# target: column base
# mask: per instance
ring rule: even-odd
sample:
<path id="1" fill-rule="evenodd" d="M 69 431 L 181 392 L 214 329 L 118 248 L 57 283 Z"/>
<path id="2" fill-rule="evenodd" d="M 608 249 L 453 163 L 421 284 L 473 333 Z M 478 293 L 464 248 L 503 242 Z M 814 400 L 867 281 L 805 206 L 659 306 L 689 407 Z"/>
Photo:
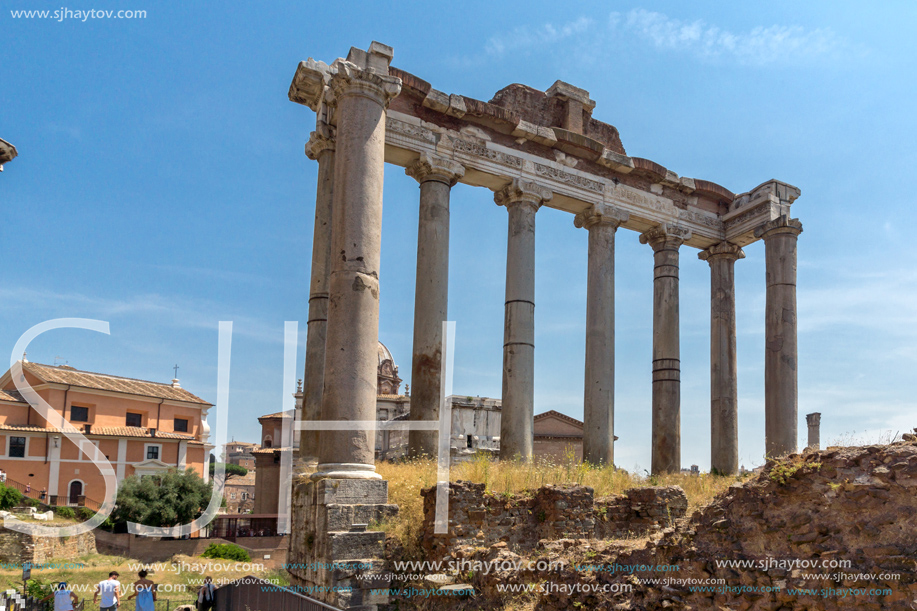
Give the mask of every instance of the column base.
<path id="1" fill-rule="evenodd" d="M 375 472 L 375 465 L 356 463 L 321 463 L 317 465 L 317 471 L 309 476 L 313 481 L 317 481 L 325 479 L 352 479 L 381 480 L 382 476 Z"/>
<path id="2" fill-rule="evenodd" d="M 366 531 L 366 525 L 392 517 L 397 513 L 398 507 L 387 503 L 387 482 L 381 480 L 323 479 L 296 484 L 293 493 L 293 529 L 288 563 L 293 589 L 329 604 L 352 611 L 376 611 L 380 605 L 388 604 L 388 576 L 384 568 L 384 531 Z"/>

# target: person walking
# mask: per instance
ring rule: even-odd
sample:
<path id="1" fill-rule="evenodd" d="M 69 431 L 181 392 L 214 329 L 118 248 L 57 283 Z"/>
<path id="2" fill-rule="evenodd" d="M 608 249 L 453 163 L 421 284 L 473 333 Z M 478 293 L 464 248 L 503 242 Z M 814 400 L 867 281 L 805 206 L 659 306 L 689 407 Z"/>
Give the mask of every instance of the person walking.
<path id="1" fill-rule="evenodd" d="M 101 600 L 99 603 L 100 611 L 117 611 L 120 602 L 121 590 L 120 582 L 118 581 L 119 573 L 113 570 L 109 575 L 108 579 L 97 584 L 93 599 L 94 603 L 98 602 L 101 594 Z"/>
<path id="2" fill-rule="evenodd" d="M 60 582 L 58 588 L 48 595 L 40 600 L 44 602 L 54 598 L 54 611 L 74 611 L 74 605 L 79 603 L 77 595 L 68 588 L 66 582 Z"/>
<path id="3" fill-rule="evenodd" d="M 214 597 L 215 585 L 213 584 L 211 576 L 206 576 L 203 585 L 200 587 L 197 602 L 197 609 L 200 611 L 212 611 L 214 604 Z"/>
<path id="4" fill-rule="evenodd" d="M 147 578 L 148 572 L 142 569 L 138 574 L 139 579 L 134 584 L 134 593 L 127 597 L 127 601 L 136 597 L 135 611 L 155 611 L 156 591 L 156 584 Z"/>

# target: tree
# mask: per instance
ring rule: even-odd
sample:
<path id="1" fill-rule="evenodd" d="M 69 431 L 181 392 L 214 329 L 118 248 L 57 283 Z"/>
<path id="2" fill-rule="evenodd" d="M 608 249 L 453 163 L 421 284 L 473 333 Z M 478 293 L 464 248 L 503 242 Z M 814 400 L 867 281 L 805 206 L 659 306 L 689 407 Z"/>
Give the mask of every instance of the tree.
<path id="1" fill-rule="evenodd" d="M 121 483 L 117 496 L 116 507 L 112 515 L 113 522 L 133 522 L 155 527 L 169 527 L 188 523 L 199 517 L 209 503 L 213 488 L 191 469 L 184 470 L 170 469 L 168 472 L 140 477 L 131 475 Z"/>
<path id="2" fill-rule="evenodd" d="M 223 465 L 225 469 L 225 474 L 227 477 L 231 475 L 245 476 L 248 472 L 248 469 L 231 463 L 227 463 Z M 220 463 L 216 463 L 210 462 L 210 475 L 213 476 L 215 472 L 215 468 Z"/>
<path id="3" fill-rule="evenodd" d="M 23 498 L 23 494 L 18 489 L 8 486 L 4 483 L 0 483 L 0 510 L 9 510 L 19 504 Z"/>

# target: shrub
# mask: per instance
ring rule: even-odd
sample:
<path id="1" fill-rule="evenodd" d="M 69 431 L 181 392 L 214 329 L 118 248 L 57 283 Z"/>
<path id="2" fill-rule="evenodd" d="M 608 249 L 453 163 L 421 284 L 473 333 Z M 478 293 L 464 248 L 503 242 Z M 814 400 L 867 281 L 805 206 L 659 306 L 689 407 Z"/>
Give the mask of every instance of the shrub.
<path id="1" fill-rule="evenodd" d="M 92 510 L 87 507 L 80 507 L 77 511 L 77 515 L 81 520 L 86 521 L 92 518 L 96 514 Z"/>
<path id="2" fill-rule="evenodd" d="M 18 505 L 22 501 L 23 497 L 22 493 L 17 489 L 0 483 L 0 510 L 9 510 Z"/>
<path id="3" fill-rule="evenodd" d="M 244 549 L 237 545 L 231 544 L 219 544 L 211 543 L 205 551 L 200 556 L 204 558 L 225 559 L 243 562 L 249 562 L 251 559 L 250 555 Z"/>
<path id="4" fill-rule="evenodd" d="M 47 583 L 37 578 L 32 578 L 26 581 L 26 595 L 36 598 L 42 598 L 50 594 L 53 590 L 53 584 L 49 582 Z"/>
<path id="5" fill-rule="evenodd" d="M 76 515 L 75 511 L 69 507 L 55 507 L 55 512 L 59 517 L 67 519 L 75 519 Z"/>

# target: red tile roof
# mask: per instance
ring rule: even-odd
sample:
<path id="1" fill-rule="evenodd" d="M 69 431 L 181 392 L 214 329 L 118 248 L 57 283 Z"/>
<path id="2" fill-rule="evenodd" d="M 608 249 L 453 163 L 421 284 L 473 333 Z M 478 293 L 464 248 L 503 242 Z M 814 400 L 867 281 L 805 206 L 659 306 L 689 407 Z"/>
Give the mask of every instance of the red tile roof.
<path id="1" fill-rule="evenodd" d="M 26 402 L 20 393 L 16 390 L 0 390 L 0 400 L 4 401 L 8 401 L 26 403 Z"/>
<path id="2" fill-rule="evenodd" d="M 125 437 L 154 439 L 183 440 L 196 444 L 202 444 L 194 436 L 180 433 L 157 431 L 155 438 L 148 429 L 137 427 L 99 427 L 91 429 L 89 433 L 80 430 L 84 435 L 93 436 L 102 436 Z M 40 432 L 44 433 L 51 432 L 60 433 L 60 429 L 53 427 L 42 427 L 31 425 L 0 424 L 0 430 L 6 430 L 28 432 Z"/>
<path id="3" fill-rule="evenodd" d="M 182 388 L 166 384 L 77 370 L 68 366 L 53 366 L 29 362 L 23 362 L 23 368 L 45 382 L 50 383 L 66 384 L 82 388 L 111 391 L 135 395 L 207 405 L 211 404 Z"/>

